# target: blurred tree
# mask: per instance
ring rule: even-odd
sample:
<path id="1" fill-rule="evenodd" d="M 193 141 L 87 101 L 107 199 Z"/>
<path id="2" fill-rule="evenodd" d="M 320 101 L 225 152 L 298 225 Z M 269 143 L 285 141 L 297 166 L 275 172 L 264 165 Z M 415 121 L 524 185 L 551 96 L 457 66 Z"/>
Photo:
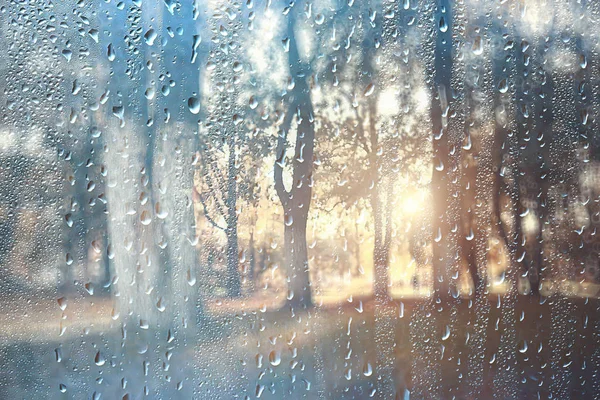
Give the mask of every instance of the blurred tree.
<path id="1" fill-rule="evenodd" d="M 274 172 L 274 183 L 276 192 L 284 211 L 284 238 L 289 287 L 288 304 L 293 307 L 307 307 L 312 305 L 312 299 L 308 265 L 308 253 L 306 237 L 307 220 L 312 198 L 313 176 L 313 156 L 315 137 L 313 107 L 308 79 L 311 75 L 311 65 L 302 61 L 299 54 L 296 30 L 297 10 L 292 10 L 288 16 L 287 28 L 288 54 L 291 80 L 288 89 L 286 109 L 282 124 L 278 134 Z M 295 132 L 294 154 L 291 162 L 292 180 L 289 191 L 285 186 L 283 171 L 286 164 L 286 156 L 287 144 L 292 132 Z"/>

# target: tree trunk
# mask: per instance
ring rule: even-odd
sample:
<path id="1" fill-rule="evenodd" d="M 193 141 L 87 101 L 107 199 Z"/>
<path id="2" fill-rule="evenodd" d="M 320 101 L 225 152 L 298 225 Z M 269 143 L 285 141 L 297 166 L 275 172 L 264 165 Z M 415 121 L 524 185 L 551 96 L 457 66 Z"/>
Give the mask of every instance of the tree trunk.
<path id="1" fill-rule="evenodd" d="M 373 187 L 373 191 L 370 197 L 374 224 L 374 239 L 373 262 L 373 275 L 374 295 L 377 297 L 387 295 L 388 283 L 387 258 L 386 250 L 383 235 L 383 217 L 382 206 L 378 191 L 379 187 L 378 183 L 374 183 Z"/>
<path id="2" fill-rule="evenodd" d="M 306 238 L 306 216 L 298 221 L 290 225 L 286 224 L 284 234 L 286 250 L 286 263 L 289 269 L 288 277 L 289 281 L 287 301 L 289 306 L 294 308 L 303 307 L 310 307 L 312 303 L 312 299 L 310 285 L 308 263 L 308 256 Z"/>
<path id="3" fill-rule="evenodd" d="M 474 291 L 479 291 L 482 287 L 482 281 L 478 269 L 475 242 L 476 244 L 475 231 L 478 230 L 474 220 L 475 204 L 475 188 L 477 173 L 477 167 L 471 164 L 470 166 L 464 167 L 462 192 L 461 195 L 461 217 L 462 221 L 461 232 L 459 243 L 463 260 L 467 263 L 467 267 L 474 287 Z"/>
<path id="4" fill-rule="evenodd" d="M 256 264 L 256 253 L 254 235 L 254 226 L 250 234 L 249 247 L 249 261 L 248 274 L 247 276 L 251 291 L 254 292 L 255 288 Z"/>
<path id="5" fill-rule="evenodd" d="M 357 277 L 360 273 L 361 267 L 361 246 L 359 230 L 358 217 L 354 222 L 355 231 L 354 234 L 355 244 L 354 248 L 356 263 L 355 270 L 353 271 L 353 275 Z"/>
<path id="6" fill-rule="evenodd" d="M 227 242 L 227 292 L 229 297 L 239 297 L 241 294 L 241 280 L 239 268 L 238 243 L 238 227 L 237 204 L 237 177 L 236 156 L 235 152 L 238 133 L 236 131 L 228 133 L 227 140 L 229 148 L 226 204 L 227 210 L 227 226 L 226 230 Z M 237 128 L 233 127 L 234 131 Z"/>
<path id="7" fill-rule="evenodd" d="M 227 260 L 227 277 L 226 281 L 227 295 L 233 298 L 241 296 L 241 283 L 238 260 L 239 262 L 238 249 L 238 241 L 237 224 L 227 228 L 226 232 L 227 240 L 227 248 L 226 252 Z"/>
<path id="8" fill-rule="evenodd" d="M 294 13 L 290 13 L 288 23 L 288 32 L 290 43 L 288 54 L 291 76 L 295 84 L 289 95 L 288 108 L 278 138 L 274 171 L 274 184 L 276 192 L 284 210 L 286 267 L 287 267 L 290 294 L 288 298 L 288 305 L 293 308 L 300 306 L 308 307 L 312 305 L 306 236 L 308 214 L 312 197 L 312 188 L 313 156 L 315 135 L 311 94 L 307 79 L 310 68 L 301 61 L 298 50 L 294 29 Z M 287 136 L 295 119 L 297 123 L 296 137 L 294 147 L 294 157 L 291 161 L 292 173 L 292 186 L 288 192 L 285 187 L 283 181 L 283 169 L 286 164 L 285 153 Z"/>
<path id="9" fill-rule="evenodd" d="M 448 0 L 440 0 L 436 14 L 436 39 L 434 69 L 434 90 L 438 94 L 432 98 L 431 114 L 433 133 L 433 148 L 434 164 L 431 184 L 434 202 L 434 210 L 433 235 L 435 239 L 433 243 L 433 271 L 434 291 L 438 297 L 447 297 L 451 290 L 451 267 L 455 264 L 451 233 L 450 196 L 451 192 L 450 187 L 452 168 L 449 152 L 451 143 L 449 137 L 451 133 L 448 128 L 449 122 L 447 113 L 450 107 L 451 93 L 451 79 L 453 63 L 452 58 L 452 24 L 451 5 Z"/>
<path id="10" fill-rule="evenodd" d="M 392 226 L 391 220 L 392 218 L 392 185 L 388 185 L 385 203 L 382 203 L 378 193 L 374 193 L 372 197 L 372 204 L 374 216 L 375 226 L 374 264 L 374 295 L 384 300 L 389 300 L 389 288 L 390 284 L 389 271 L 389 257 L 391 244 Z M 374 189 L 380 190 L 380 185 L 375 185 Z"/>

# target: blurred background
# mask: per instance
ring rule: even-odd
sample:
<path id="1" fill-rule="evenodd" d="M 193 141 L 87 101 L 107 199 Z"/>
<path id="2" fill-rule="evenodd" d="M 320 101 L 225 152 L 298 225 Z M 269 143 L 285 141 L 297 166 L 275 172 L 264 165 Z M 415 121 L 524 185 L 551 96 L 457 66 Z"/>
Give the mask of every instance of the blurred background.
<path id="1" fill-rule="evenodd" d="M 1 43 L 0 67 L 0 399 L 493 399 L 596 399 L 600 394 L 600 240 L 595 236 L 600 223 L 600 28 L 600 4 L 594 1 L 522 0 L 340 0 L 275 2 L 268 0 L 77 0 L 7 0 L 0 5 Z"/>

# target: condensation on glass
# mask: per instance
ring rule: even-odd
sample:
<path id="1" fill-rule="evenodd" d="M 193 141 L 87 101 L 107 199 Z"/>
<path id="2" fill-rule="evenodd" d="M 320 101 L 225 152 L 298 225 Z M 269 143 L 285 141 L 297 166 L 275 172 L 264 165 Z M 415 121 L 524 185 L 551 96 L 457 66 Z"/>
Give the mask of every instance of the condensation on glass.
<path id="1" fill-rule="evenodd" d="M 0 399 L 495 399 L 597 399 L 600 392 L 600 135 L 600 3 L 595 1 L 521 0 L 272 1 L 268 0 L 6 0 L 0 4 L 0 298 Z"/>

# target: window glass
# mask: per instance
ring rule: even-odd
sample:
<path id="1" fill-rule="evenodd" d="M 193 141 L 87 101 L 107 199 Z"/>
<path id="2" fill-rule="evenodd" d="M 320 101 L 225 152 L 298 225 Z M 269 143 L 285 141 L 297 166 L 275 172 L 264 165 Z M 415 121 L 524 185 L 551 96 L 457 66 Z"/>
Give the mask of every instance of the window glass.
<path id="1" fill-rule="evenodd" d="M 596 399 L 600 392 L 600 138 L 598 120 L 600 109 L 599 2 L 544 0 L 380 0 L 273 1 L 269 0 L 6 0 L 0 4 L 0 300 L 0 399 L 565 399 Z"/>

